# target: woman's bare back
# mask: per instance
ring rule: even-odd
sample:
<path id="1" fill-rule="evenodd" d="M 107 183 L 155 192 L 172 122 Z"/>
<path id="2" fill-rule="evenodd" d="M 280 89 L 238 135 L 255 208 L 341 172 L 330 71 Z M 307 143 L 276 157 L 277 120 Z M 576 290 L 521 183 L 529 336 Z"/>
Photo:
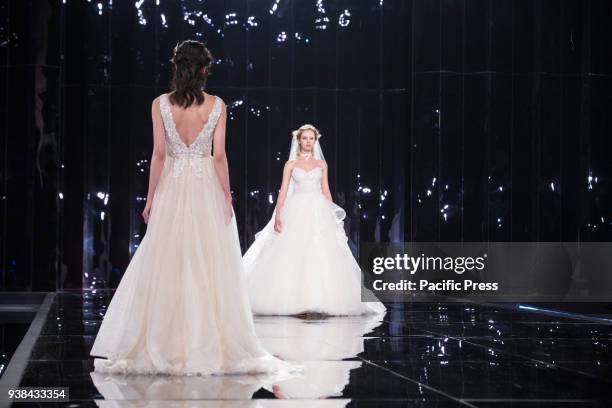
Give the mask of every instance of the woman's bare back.
<path id="1" fill-rule="evenodd" d="M 199 105 L 193 104 L 188 108 L 183 108 L 176 105 L 170 104 L 170 110 L 179 136 L 184 143 L 189 147 L 195 140 L 204 127 L 210 117 L 215 101 L 215 96 L 207 93 L 203 92 L 204 98 L 204 102 Z M 167 101 L 171 101 L 169 97 Z"/>

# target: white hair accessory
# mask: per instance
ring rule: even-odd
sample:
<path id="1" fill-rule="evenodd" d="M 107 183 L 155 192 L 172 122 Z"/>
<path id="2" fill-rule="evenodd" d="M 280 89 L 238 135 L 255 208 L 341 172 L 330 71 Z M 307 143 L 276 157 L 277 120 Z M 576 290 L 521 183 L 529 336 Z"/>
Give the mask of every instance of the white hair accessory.
<path id="1" fill-rule="evenodd" d="M 297 129 L 293 131 L 292 132 L 292 137 L 297 138 L 300 132 L 304 130 L 311 130 L 315 133 L 315 137 L 317 140 L 322 137 L 322 135 L 317 128 L 310 124 L 304 124 Z"/>

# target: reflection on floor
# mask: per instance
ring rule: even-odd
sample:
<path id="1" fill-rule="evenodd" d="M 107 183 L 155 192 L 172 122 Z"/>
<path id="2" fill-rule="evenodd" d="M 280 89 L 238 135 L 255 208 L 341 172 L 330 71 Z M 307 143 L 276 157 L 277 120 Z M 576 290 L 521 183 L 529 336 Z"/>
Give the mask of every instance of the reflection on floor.
<path id="1" fill-rule="evenodd" d="M 29 327 L 29 323 L 0 323 L 0 335 L 1 339 L 0 346 L 0 377 L 2 376 L 13 354 L 22 340 Z"/>
<path id="2" fill-rule="evenodd" d="M 93 372 L 92 360 L 88 354 L 112 293 L 98 292 L 94 294 L 57 294 L 20 386 L 70 386 L 71 406 L 132 407 L 321 407 L 397 407 L 414 406 L 531 407 L 608 406 L 612 400 L 612 325 L 598 324 L 562 317 L 544 315 L 522 310 L 462 304 L 402 303 L 387 305 L 389 310 L 384 317 L 355 317 L 306 320 L 288 317 L 255 317 L 257 332 L 269 350 L 278 357 L 300 363 L 305 369 L 299 376 L 282 379 L 257 376 L 195 377 L 128 377 L 103 375 Z"/>

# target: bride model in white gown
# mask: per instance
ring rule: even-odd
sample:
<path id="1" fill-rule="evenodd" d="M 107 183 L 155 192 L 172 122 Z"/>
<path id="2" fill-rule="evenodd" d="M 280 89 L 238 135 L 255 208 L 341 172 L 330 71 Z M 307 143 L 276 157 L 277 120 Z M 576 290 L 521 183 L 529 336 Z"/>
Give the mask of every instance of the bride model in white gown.
<path id="1" fill-rule="evenodd" d="M 249 305 L 235 218 L 232 210 L 225 144 L 226 108 L 220 97 L 201 92 L 212 58 L 203 44 L 195 41 L 186 41 L 177 46 L 173 60 L 176 67 L 173 94 L 163 94 L 154 100 L 152 108 L 154 143 L 147 207 L 143 213 L 148 228 L 124 275 L 109 305 L 90 354 L 101 357 L 94 360 L 95 371 L 108 373 L 192 375 L 289 371 L 292 366 L 274 357 L 265 350 L 256 335 Z M 181 88 L 181 75 L 195 73 L 199 78 L 189 78 L 188 84 L 198 83 L 197 89 Z M 179 106 L 186 101 L 193 102 L 187 109 Z"/>
<path id="2" fill-rule="evenodd" d="M 343 209 L 333 203 L 328 184 L 328 169 L 319 143 L 320 133 L 313 125 L 305 125 L 293 132 L 289 159 L 284 166 L 282 183 L 274 213 L 268 224 L 255 235 L 256 239 L 243 257 L 244 261 L 251 307 L 255 314 L 279 315 L 291 315 L 305 313 L 320 313 L 330 315 L 357 315 L 369 313 L 383 313 L 386 309 L 381 302 L 361 302 L 361 269 L 349 249 L 343 223 L 346 214 Z"/>

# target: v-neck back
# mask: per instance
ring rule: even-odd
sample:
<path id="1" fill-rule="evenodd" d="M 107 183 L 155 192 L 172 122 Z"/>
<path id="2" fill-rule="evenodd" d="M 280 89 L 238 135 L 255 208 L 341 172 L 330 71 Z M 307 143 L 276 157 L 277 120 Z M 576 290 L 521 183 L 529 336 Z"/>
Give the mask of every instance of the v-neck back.
<path id="1" fill-rule="evenodd" d="M 212 147 L 212 138 L 214 129 L 221 113 L 222 101 L 218 96 L 212 96 L 215 98 L 212 109 L 206 121 L 192 143 L 188 145 L 179 134 L 172 113 L 168 94 L 162 94 L 160 97 L 160 108 L 166 132 L 166 136 L 167 144 L 170 156 L 177 156 L 183 154 L 192 154 L 202 156 L 210 156 Z"/>
<path id="2" fill-rule="evenodd" d="M 212 108 L 211 109 L 206 120 L 200 129 L 193 141 L 188 145 L 186 141 L 180 134 L 176 126 L 176 121 L 174 120 L 174 116 L 172 112 L 172 104 L 170 103 L 169 94 L 165 94 L 167 99 L 168 104 L 170 113 L 170 118 L 175 129 L 178 137 L 181 142 L 188 148 L 194 145 L 198 139 L 202 134 L 207 124 L 210 120 L 216 104 L 217 102 L 217 96 L 211 95 L 214 99 Z M 205 99 L 206 101 L 206 96 Z"/>

